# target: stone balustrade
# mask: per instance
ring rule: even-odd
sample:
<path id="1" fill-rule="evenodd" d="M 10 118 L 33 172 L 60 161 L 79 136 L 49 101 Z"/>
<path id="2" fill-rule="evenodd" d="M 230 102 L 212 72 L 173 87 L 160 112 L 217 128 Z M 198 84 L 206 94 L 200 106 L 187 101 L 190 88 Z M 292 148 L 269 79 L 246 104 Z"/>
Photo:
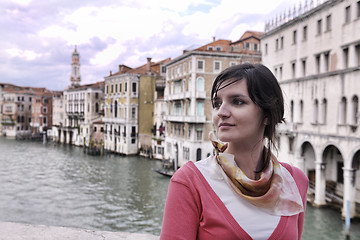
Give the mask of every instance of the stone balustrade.
<path id="1" fill-rule="evenodd" d="M 74 228 L 53 226 L 37 225 L 26 224 L 22 223 L 4 222 L 0 222 L 0 239 L 3 240 L 47 240 L 84 240 L 82 239 L 91 240 L 155 240 L 159 240 L 159 236 L 148 234 L 132 233 L 120 232 L 98 231 L 82 229 Z"/>

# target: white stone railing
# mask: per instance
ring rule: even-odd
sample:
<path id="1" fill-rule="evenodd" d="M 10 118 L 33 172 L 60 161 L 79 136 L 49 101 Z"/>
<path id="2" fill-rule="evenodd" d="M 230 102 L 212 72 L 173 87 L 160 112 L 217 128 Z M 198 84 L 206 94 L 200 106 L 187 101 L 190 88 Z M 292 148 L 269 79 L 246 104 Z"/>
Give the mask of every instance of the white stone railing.
<path id="1" fill-rule="evenodd" d="M 0 239 L 5 240 L 26 240 L 30 239 L 35 240 L 83 240 L 111 240 L 115 239 L 120 240 L 159 240 L 159 236 L 148 234 L 132 233 L 120 232 L 98 231 L 82 229 L 74 228 L 51 226 L 39 225 L 35 225 L 19 223 L 5 222 L 0 222 Z"/>

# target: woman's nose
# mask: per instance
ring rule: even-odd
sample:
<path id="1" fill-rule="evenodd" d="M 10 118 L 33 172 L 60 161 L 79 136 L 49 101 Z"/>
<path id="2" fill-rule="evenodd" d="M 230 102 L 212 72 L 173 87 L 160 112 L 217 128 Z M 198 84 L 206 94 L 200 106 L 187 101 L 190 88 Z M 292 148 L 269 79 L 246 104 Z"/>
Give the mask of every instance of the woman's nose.
<path id="1" fill-rule="evenodd" d="M 217 112 L 218 117 L 222 118 L 229 117 L 231 113 L 228 108 L 226 104 L 224 103 L 222 104 L 221 105 Z"/>

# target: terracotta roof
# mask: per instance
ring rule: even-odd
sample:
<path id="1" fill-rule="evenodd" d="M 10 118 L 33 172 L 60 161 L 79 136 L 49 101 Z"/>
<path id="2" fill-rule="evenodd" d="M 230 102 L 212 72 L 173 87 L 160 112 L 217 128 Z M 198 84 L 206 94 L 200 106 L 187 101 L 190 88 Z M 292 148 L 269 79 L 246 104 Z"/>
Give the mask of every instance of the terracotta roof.
<path id="1" fill-rule="evenodd" d="M 149 73 L 148 66 L 149 68 L 148 63 L 146 63 L 136 68 L 131 68 L 127 67 L 128 69 L 126 70 L 122 69 L 122 71 L 117 72 L 110 75 L 109 76 L 119 75 L 127 73 L 128 74 L 147 74 Z M 166 58 L 166 59 L 156 62 L 150 62 L 150 71 L 151 73 L 156 75 L 160 73 L 160 65 L 165 63 L 171 60 L 170 58 Z M 122 66 L 126 66 L 124 65 L 119 65 L 119 67 Z"/>
<path id="2" fill-rule="evenodd" d="M 220 53 L 221 52 L 231 52 L 231 45 L 230 47 L 231 42 L 230 40 L 226 40 L 218 39 L 220 40 L 216 40 L 210 43 L 200 47 L 196 49 L 193 50 L 196 51 L 217 51 L 216 47 L 221 47 Z M 209 47 L 212 47 L 213 49 L 214 50 L 209 50 Z"/>
<path id="3" fill-rule="evenodd" d="M 76 86 L 71 87 L 66 90 L 84 90 L 88 88 L 97 88 L 104 89 L 105 84 L 104 81 L 99 81 L 99 82 L 87 84 Z"/>
<path id="4" fill-rule="evenodd" d="M 264 33 L 263 32 L 253 31 L 246 31 L 240 38 L 239 40 L 233 42 L 232 44 L 234 44 L 248 39 L 252 37 L 257 38 L 259 40 L 260 40 L 260 36 Z"/>

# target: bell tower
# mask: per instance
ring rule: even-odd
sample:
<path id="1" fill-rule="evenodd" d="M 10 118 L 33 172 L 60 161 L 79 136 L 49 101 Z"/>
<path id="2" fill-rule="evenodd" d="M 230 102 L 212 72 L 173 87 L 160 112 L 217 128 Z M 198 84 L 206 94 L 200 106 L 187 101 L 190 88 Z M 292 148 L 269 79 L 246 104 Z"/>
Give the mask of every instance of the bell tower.
<path id="1" fill-rule="evenodd" d="M 75 48 L 72 54 L 71 69 L 71 76 L 70 78 L 71 82 L 71 86 L 74 87 L 79 86 L 80 84 L 81 79 L 80 72 L 80 63 L 79 61 L 80 57 L 78 52 L 77 51 L 77 47 L 75 44 Z"/>

